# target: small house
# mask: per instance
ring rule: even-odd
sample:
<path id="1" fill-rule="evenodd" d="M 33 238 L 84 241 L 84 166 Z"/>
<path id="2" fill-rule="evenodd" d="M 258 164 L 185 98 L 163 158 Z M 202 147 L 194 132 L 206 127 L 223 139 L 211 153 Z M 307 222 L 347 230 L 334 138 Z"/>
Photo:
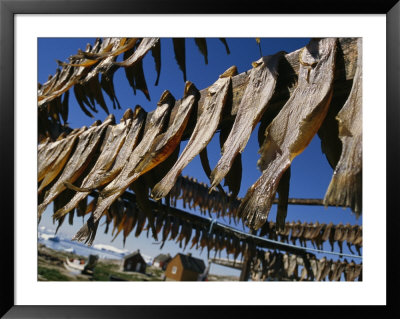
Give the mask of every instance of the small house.
<path id="1" fill-rule="evenodd" d="M 123 257 L 122 270 L 125 271 L 132 271 L 136 272 L 145 273 L 146 267 L 146 263 L 144 259 L 141 255 L 139 250 L 138 250 L 134 252 Z"/>
<path id="2" fill-rule="evenodd" d="M 200 275 L 204 273 L 206 267 L 203 260 L 196 258 L 192 257 L 190 253 L 186 254 L 188 255 L 178 253 L 175 257 L 171 259 L 166 268 L 165 274 L 166 280 L 185 281 L 197 281 Z"/>
<path id="3" fill-rule="evenodd" d="M 160 254 L 154 258 L 153 262 L 153 266 L 161 269 L 166 270 L 167 265 L 172 258 L 170 254 L 169 253 L 167 254 Z"/>

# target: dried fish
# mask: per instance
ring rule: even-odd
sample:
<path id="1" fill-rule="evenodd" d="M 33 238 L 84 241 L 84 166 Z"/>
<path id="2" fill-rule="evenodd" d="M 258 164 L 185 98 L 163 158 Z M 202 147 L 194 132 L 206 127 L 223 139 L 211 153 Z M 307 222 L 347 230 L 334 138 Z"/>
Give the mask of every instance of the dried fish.
<path id="1" fill-rule="evenodd" d="M 49 185 L 63 168 L 68 160 L 71 153 L 80 134 L 81 134 L 87 129 L 84 127 L 79 130 L 71 132 L 66 138 L 47 144 L 38 154 L 38 182 L 43 181 L 38 189 L 38 194 L 42 191 L 45 186 Z"/>
<path id="2" fill-rule="evenodd" d="M 82 190 L 82 188 L 93 188 L 95 182 L 104 178 L 104 174 L 109 171 L 117 156 L 122 146 L 129 131 L 132 120 L 133 113 L 131 109 L 127 109 L 123 117 L 128 121 L 122 120 L 120 124 L 110 127 L 110 132 L 102 150 L 96 162 L 91 170 L 84 179 L 78 191 Z M 76 207 L 81 200 L 87 196 L 90 192 L 78 192 L 68 204 L 55 213 L 54 217 L 59 218 L 68 211 Z M 69 183 L 66 187 L 71 187 Z"/>
<path id="3" fill-rule="evenodd" d="M 136 63 L 143 58 L 152 47 L 154 47 L 159 40 L 159 38 L 143 38 L 140 43 L 138 47 L 130 57 L 125 60 L 121 62 L 114 62 L 115 65 L 126 67 L 131 66 Z"/>
<path id="4" fill-rule="evenodd" d="M 333 92 L 332 87 L 334 76 L 336 45 L 336 39 L 332 38 L 317 40 L 311 40 L 300 55 L 299 83 L 294 92 L 280 112 L 266 129 L 264 144 L 260 149 L 261 158 L 258 162 L 259 167 L 263 171 L 261 177 L 250 187 L 239 208 L 238 214 L 252 229 L 257 229 L 266 222 L 280 180 L 285 171 L 289 168 L 291 161 L 307 147 L 322 123 L 328 109 Z"/>
<path id="5" fill-rule="evenodd" d="M 203 56 L 205 60 L 205 64 L 208 64 L 208 58 L 207 43 L 206 38 L 194 38 L 195 42 L 199 50 Z"/>
<path id="6" fill-rule="evenodd" d="M 182 70 L 183 74 L 183 78 L 186 83 L 186 67 L 185 48 L 185 38 L 173 38 L 172 41 L 173 41 L 173 45 L 175 57 L 176 60 L 180 69 Z"/>
<path id="7" fill-rule="evenodd" d="M 143 138 L 139 144 L 130 155 L 128 160 L 120 172 L 100 193 L 95 211 L 90 218 L 94 220 L 94 222 L 98 221 L 101 217 L 104 211 L 109 208 L 112 203 L 140 176 L 135 175 L 135 176 L 129 178 L 128 176 L 136 167 L 149 150 L 152 142 L 159 133 L 164 125 L 165 120 L 170 110 L 171 106 L 168 101 L 164 103 L 165 94 L 163 94 L 158 104 L 158 106 L 151 118 L 149 124 L 149 128 L 145 133 Z M 74 237 L 83 240 L 89 236 L 90 230 L 86 223 L 78 232 Z"/>
<path id="8" fill-rule="evenodd" d="M 152 47 L 151 52 L 154 59 L 157 75 L 157 77 L 154 85 L 157 86 L 159 81 L 161 68 L 161 41 L 159 41 Z"/>
<path id="9" fill-rule="evenodd" d="M 171 216 L 167 215 L 164 225 L 162 233 L 162 243 L 160 247 L 160 249 L 162 249 L 170 233 L 172 227 L 171 220 Z"/>
<path id="10" fill-rule="evenodd" d="M 178 235 L 181 223 L 181 219 L 180 221 L 179 217 L 174 217 L 172 220 L 172 225 L 169 240 L 174 240 L 176 237 Z"/>
<path id="11" fill-rule="evenodd" d="M 336 117 L 339 123 L 339 136 L 342 142 L 342 153 L 334 171 L 332 179 L 325 195 L 324 202 L 325 205 L 337 205 L 351 207 L 352 211 L 358 216 L 361 214 L 362 208 L 362 66 L 361 37 L 358 41 L 358 56 L 357 67 L 353 82 L 353 85 L 348 99 L 345 104 Z"/>
<path id="12" fill-rule="evenodd" d="M 198 243 L 200 238 L 201 232 L 200 227 L 195 225 L 194 226 L 195 230 L 195 234 L 193 238 L 192 237 L 192 242 L 191 242 L 192 244 L 190 248 L 191 250 L 196 244 L 196 250 L 198 247 Z"/>
<path id="13" fill-rule="evenodd" d="M 186 82 L 184 95 L 184 99 L 179 107 L 172 124 L 168 128 L 166 132 L 157 136 L 151 143 L 150 149 L 137 166 L 128 176 L 129 177 L 139 174 L 144 174 L 167 159 L 174 151 L 179 144 L 183 133 L 187 124 L 195 102 L 198 91 L 192 82 Z M 175 99 L 172 100 L 170 104 L 175 104 Z M 168 94 L 172 97 L 168 91 L 165 91 L 164 94 Z"/>
<path id="14" fill-rule="evenodd" d="M 242 177 L 242 168 L 241 153 L 238 153 L 233 162 L 228 172 L 225 176 L 225 181 L 224 186 L 228 186 L 230 193 L 231 191 L 230 198 L 231 203 L 237 196 L 240 190 L 241 181 Z M 230 133 L 232 129 L 232 126 L 223 126 L 220 131 L 220 144 L 222 150 L 223 146 Z M 207 175 L 211 181 L 211 171 L 209 175 L 208 173 Z M 222 187 L 218 187 L 219 183 L 217 186 L 220 192 Z M 225 194 L 222 188 L 222 192 L 225 196 Z"/>
<path id="15" fill-rule="evenodd" d="M 63 171 L 61 175 L 51 189 L 47 192 L 43 201 L 38 208 L 38 215 L 41 215 L 49 203 L 55 199 L 66 187 L 64 184 L 65 181 L 72 183 L 76 181 L 89 164 L 102 140 L 103 135 L 109 124 L 113 122 L 113 117 L 109 116 L 103 123 L 97 126 L 96 125 L 90 128 L 80 135 L 79 136 L 78 144 L 75 150 Z"/>
<path id="16" fill-rule="evenodd" d="M 141 210 L 142 209 L 137 209 L 137 224 L 135 233 L 135 237 L 139 237 L 144 228 L 146 221 L 146 213 Z"/>
<path id="17" fill-rule="evenodd" d="M 226 176 L 233 164 L 234 160 L 238 153 L 242 153 L 250 137 L 251 133 L 266 109 L 275 89 L 277 78 L 277 73 L 279 61 L 283 55 L 283 51 L 274 55 L 265 57 L 253 63 L 253 68 L 251 72 L 249 82 L 243 96 L 231 131 L 222 148 L 222 155 L 211 174 L 211 188 L 214 188 Z"/>
<path id="18" fill-rule="evenodd" d="M 152 194 L 153 198 L 159 199 L 167 195 L 175 184 L 178 177 L 189 162 L 204 149 L 210 141 L 218 126 L 223 108 L 225 104 L 229 89 L 231 85 L 231 76 L 237 73 L 236 67 L 230 67 L 208 90 L 208 94 L 203 105 L 203 111 L 198 119 L 195 127 L 186 147 L 182 152 L 179 158 L 172 169 L 168 173 L 153 189 Z"/>

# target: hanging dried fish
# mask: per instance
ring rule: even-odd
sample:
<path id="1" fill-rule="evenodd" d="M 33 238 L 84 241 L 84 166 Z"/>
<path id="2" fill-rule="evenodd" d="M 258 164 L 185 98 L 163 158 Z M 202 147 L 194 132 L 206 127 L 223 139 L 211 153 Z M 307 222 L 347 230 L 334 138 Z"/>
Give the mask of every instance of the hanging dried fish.
<path id="1" fill-rule="evenodd" d="M 161 41 L 159 41 L 152 47 L 151 52 L 154 59 L 156 71 L 157 73 L 157 77 L 154 85 L 157 86 L 159 81 L 161 68 Z"/>
<path id="2" fill-rule="evenodd" d="M 135 96 L 136 94 L 136 90 L 141 90 L 144 94 L 146 98 L 150 101 L 150 97 L 145 78 L 143 68 L 143 63 L 141 59 L 131 66 L 127 67 L 125 67 L 125 73 L 127 78 L 130 85 L 133 89 Z"/>
<path id="3" fill-rule="evenodd" d="M 195 230 L 195 234 L 193 238 L 192 237 L 192 242 L 191 242 L 192 244 L 190 248 L 191 250 L 195 245 L 197 250 L 198 246 L 198 245 L 201 233 L 201 230 L 199 226 L 194 225 Z"/>
<path id="4" fill-rule="evenodd" d="M 140 209 L 137 209 L 137 213 L 138 215 L 137 220 L 137 224 L 135 233 L 135 237 L 139 237 L 141 233 L 144 229 L 144 227 L 146 223 L 146 213 Z"/>
<path id="5" fill-rule="evenodd" d="M 111 68 L 116 67 L 114 63 L 118 55 L 127 51 L 133 48 L 137 42 L 137 38 L 126 39 L 128 38 L 118 38 L 110 40 L 113 41 L 111 51 L 102 53 L 101 51 L 97 55 L 97 59 L 102 59 L 86 76 L 85 78 L 81 80 L 81 84 L 89 81 L 95 76 L 100 73 L 108 72 Z"/>
<path id="6" fill-rule="evenodd" d="M 324 199 L 324 205 L 337 205 L 351 207 L 352 211 L 358 216 L 361 214 L 362 208 L 362 66 L 361 37 L 358 41 L 358 57 L 356 73 L 354 77 L 352 88 L 348 99 L 343 107 L 336 117 L 339 123 L 339 136 L 342 142 L 342 153 L 333 175 Z"/>
<path id="7" fill-rule="evenodd" d="M 162 233 L 162 245 L 161 243 L 160 249 L 162 249 L 170 233 L 172 225 L 171 222 L 171 216 L 167 215 L 164 225 Z"/>
<path id="8" fill-rule="evenodd" d="M 97 110 L 93 108 L 89 101 L 86 97 L 82 85 L 77 84 L 77 85 L 74 86 L 74 91 L 75 97 L 82 111 L 88 116 L 92 118 L 94 117 L 86 107 L 87 106 L 93 110 L 93 111 L 97 112 Z"/>
<path id="9" fill-rule="evenodd" d="M 336 39 L 332 38 L 311 41 L 300 54 L 299 83 L 291 97 L 266 130 L 266 138 L 259 152 L 261 157 L 257 164 L 263 172 L 261 176 L 249 189 L 239 208 L 238 214 L 251 228 L 258 229 L 267 219 L 280 179 L 290 165 L 292 160 L 306 148 L 322 123 L 328 109 L 333 92 L 332 87 L 334 75 L 336 48 Z"/>
<path id="10" fill-rule="evenodd" d="M 232 165 L 229 170 L 225 176 L 225 186 L 228 186 L 230 193 L 231 191 L 230 198 L 231 203 L 237 196 L 239 192 L 242 178 L 242 168 L 241 153 L 238 153 L 233 161 Z M 220 144 L 222 150 L 224 145 L 232 129 L 233 124 L 228 126 L 223 126 L 220 131 Z M 211 181 L 211 173 L 208 175 Z"/>
<path id="11" fill-rule="evenodd" d="M 182 222 L 181 222 L 180 218 L 175 216 L 172 220 L 171 222 L 172 224 L 169 240 L 173 240 L 175 239 L 179 232 L 180 226 Z"/>
<path id="12" fill-rule="evenodd" d="M 72 187 L 70 183 L 67 183 L 67 187 L 74 189 L 78 192 L 68 204 L 55 213 L 54 218 L 59 218 L 68 211 L 76 207 L 81 200 L 87 196 L 90 192 L 79 192 L 85 188 L 91 188 L 95 182 L 104 178 L 104 174 L 109 171 L 115 160 L 122 146 L 129 131 L 132 120 L 133 113 L 131 109 L 127 109 L 120 124 L 110 127 L 110 132 L 106 140 L 103 148 L 93 167 L 83 180 L 81 186 L 78 188 Z M 127 122 L 123 119 L 127 119 Z"/>
<path id="13" fill-rule="evenodd" d="M 179 67 L 183 73 L 183 78 L 186 83 L 186 68 L 185 49 L 185 38 L 172 38 L 175 56 L 175 58 Z"/>
<path id="14" fill-rule="evenodd" d="M 102 74 L 100 83 L 101 87 L 106 93 L 109 97 L 113 104 L 113 109 L 121 109 L 121 107 L 116 95 L 114 87 L 113 80 L 114 74 L 118 67 L 114 66 L 112 68 L 105 73 Z"/>
<path id="15" fill-rule="evenodd" d="M 64 182 L 68 182 L 72 183 L 76 181 L 89 164 L 102 140 L 103 134 L 111 122 L 112 124 L 112 117 L 109 116 L 102 124 L 93 126 L 79 136 L 78 144 L 68 163 L 60 176 L 50 190 L 46 193 L 45 198 L 38 208 L 38 215 L 41 215 L 49 203 L 53 201 L 62 191 L 66 189 Z"/>
<path id="16" fill-rule="evenodd" d="M 135 64 L 143 58 L 152 47 L 154 47 L 159 40 L 159 38 L 143 38 L 137 48 L 130 57 L 126 59 L 122 62 L 115 62 L 113 63 L 119 66 L 127 67 L 131 66 Z"/>
<path id="17" fill-rule="evenodd" d="M 54 142 L 47 145 L 42 151 L 38 153 L 38 182 L 43 181 L 38 189 L 38 194 L 48 185 L 52 182 L 61 171 L 68 160 L 71 153 L 78 139 L 79 135 L 83 133 L 87 129 L 84 127 L 79 130 L 75 130 L 70 133 L 67 137 Z"/>
<path id="18" fill-rule="evenodd" d="M 69 91 L 67 91 L 66 93 L 65 91 L 63 98 L 61 106 L 61 115 L 64 122 L 64 125 L 66 125 L 68 120 L 68 114 L 69 96 Z"/>
<path id="19" fill-rule="evenodd" d="M 140 176 L 134 176 L 135 178 L 129 178 L 128 175 L 135 169 L 137 165 L 150 149 L 151 143 L 160 132 L 164 124 L 166 118 L 171 108 L 171 106 L 168 101 L 164 103 L 165 94 L 163 94 L 158 104 L 157 108 L 150 119 L 148 131 L 145 132 L 144 136 L 139 144 L 130 155 L 128 160 L 120 172 L 100 193 L 95 211 L 90 218 L 94 220 L 94 222 L 98 221 L 101 217 L 104 211 L 120 196 L 124 193 L 131 183 L 132 183 Z M 73 238 L 80 238 L 80 241 L 85 240 L 91 231 L 86 223 Z"/>
<path id="20" fill-rule="evenodd" d="M 203 105 L 203 111 L 198 120 L 188 143 L 174 166 L 166 176 L 154 188 L 152 192 L 153 198 L 158 199 L 166 196 L 175 184 L 178 177 L 186 166 L 195 156 L 199 154 L 210 141 L 218 126 L 223 108 L 225 104 L 228 92 L 231 86 L 231 77 L 237 73 L 236 67 L 231 67 L 225 72 L 220 77 L 208 90 L 208 94 Z"/>
<path id="21" fill-rule="evenodd" d="M 233 162 L 238 153 L 242 153 L 250 137 L 251 133 L 257 124 L 266 109 L 275 89 L 277 78 L 277 73 L 279 61 L 283 55 L 283 51 L 271 56 L 267 56 L 253 63 L 253 68 L 250 75 L 249 82 L 244 93 L 236 116 L 235 121 L 222 149 L 222 155 L 211 174 L 211 188 L 215 187 L 226 176 L 233 164 Z"/>
<path id="22" fill-rule="evenodd" d="M 151 143 L 150 149 L 137 166 L 128 176 L 134 178 L 136 175 L 145 173 L 166 160 L 174 151 L 179 144 L 183 133 L 185 129 L 194 106 L 198 92 L 195 86 L 191 82 L 187 82 L 185 86 L 184 97 L 175 115 L 173 123 L 169 126 L 166 132 L 157 136 Z M 174 105 L 175 100 L 169 92 L 165 91 L 165 100 L 169 99 L 171 105 Z"/>
<path id="23" fill-rule="evenodd" d="M 194 38 L 196 44 L 199 50 L 203 56 L 205 60 L 205 64 L 208 64 L 208 58 L 207 43 L 205 38 Z"/>
<path id="24" fill-rule="evenodd" d="M 219 38 L 220 41 L 224 44 L 226 51 L 226 52 L 229 56 L 230 52 L 227 42 L 225 38 Z"/>
<path id="25" fill-rule="evenodd" d="M 157 242 L 157 233 L 155 227 L 155 222 L 152 208 L 148 198 L 149 194 L 149 187 L 145 181 L 142 175 L 129 186 L 135 192 L 136 198 L 136 202 L 139 209 L 144 212 L 147 217 L 148 221 L 148 230 L 152 230 L 153 237 Z"/>
<path id="26" fill-rule="evenodd" d="M 135 148 L 139 140 L 140 135 L 144 126 L 146 116 L 146 112 L 138 105 L 137 105 L 134 112 L 132 125 L 131 123 L 129 131 L 125 139 L 125 141 L 117 155 L 113 164 L 111 168 L 107 171 L 102 171 L 101 174 L 95 174 L 92 182 L 87 182 L 86 188 L 73 186 L 76 191 L 80 192 L 79 197 L 80 198 L 86 197 L 89 193 L 95 189 L 105 185 L 114 179 L 120 172 L 123 168 L 129 157 Z M 129 120 L 126 118 L 122 118 L 125 122 L 128 127 L 129 125 Z M 127 109 L 126 115 L 131 114 Z M 65 184 L 69 187 L 72 185 L 69 183 Z"/>

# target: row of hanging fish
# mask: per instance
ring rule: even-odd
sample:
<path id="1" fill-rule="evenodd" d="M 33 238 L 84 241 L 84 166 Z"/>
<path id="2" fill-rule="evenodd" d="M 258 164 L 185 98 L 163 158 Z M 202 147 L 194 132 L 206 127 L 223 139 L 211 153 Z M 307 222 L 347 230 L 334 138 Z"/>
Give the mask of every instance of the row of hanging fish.
<path id="1" fill-rule="evenodd" d="M 254 255 L 256 247 L 245 239 L 238 236 L 233 232 L 227 231 L 217 225 L 211 227 L 210 222 L 194 215 L 190 219 L 177 215 L 166 207 L 159 206 L 157 209 L 151 210 L 154 216 L 156 236 L 156 240 L 160 243 L 160 249 L 163 247 L 166 241 L 175 241 L 183 251 L 186 249 L 200 249 L 201 252 L 206 249 L 208 257 L 213 249 L 215 256 L 225 250 L 228 256 L 232 255 L 234 260 L 247 254 L 250 247 Z M 123 244 L 125 245 L 127 236 L 131 233 L 136 237 L 140 236 L 143 231 L 146 231 L 148 237 L 151 231 L 148 216 L 135 201 L 118 198 L 105 212 L 105 218 L 104 223 L 106 224 L 105 233 L 109 232 L 110 227 L 112 227 L 111 233 L 115 240 L 119 234 L 123 234 Z M 96 205 L 97 198 L 95 197 L 88 203 L 86 198 L 81 201 L 77 207 L 68 213 L 69 224 L 73 224 L 74 216 L 83 217 L 92 212 Z M 54 213 L 63 205 L 63 196 L 59 196 L 54 203 Z M 90 246 L 94 241 L 99 223 L 94 224 L 94 230 L 91 236 L 86 240 Z M 64 222 L 66 215 L 64 215 L 58 219 L 57 231 Z"/>
<path id="2" fill-rule="evenodd" d="M 79 49 L 77 54 L 70 56 L 67 62 L 57 61 L 59 67 L 54 75 L 50 75 L 46 82 L 38 85 L 39 129 L 42 139 L 48 131 L 53 121 L 60 123 L 62 119 L 65 125 L 68 121 L 69 101 L 69 93 L 72 88 L 79 105 L 83 112 L 90 117 L 98 111 L 96 105 L 98 105 L 109 115 L 109 110 L 104 99 L 103 91 L 108 95 L 113 104 L 113 108 L 121 109 L 113 83 L 114 74 L 118 68 L 123 67 L 128 81 L 135 94 L 140 89 L 149 101 L 150 97 L 144 74 L 142 59 L 150 50 L 154 59 L 157 75 L 155 85 L 158 85 L 161 68 L 161 38 L 98 38 L 93 45 L 88 44 L 84 51 Z M 185 42 L 185 38 L 177 39 L 172 39 L 176 59 L 186 82 Z M 208 58 L 207 43 L 205 38 L 195 38 L 195 43 L 208 64 Z M 220 38 L 223 44 L 229 55 L 229 49 L 225 38 Z M 116 58 L 122 54 L 123 62 L 117 62 Z"/>
<path id="3" fill-rule="evenodd" d="M 152 174 L 156 178 L 147 184 L 154 199 L 159 199 L 172 193 L 174 200 L 178 197 L 180 175 L 182 171 L 195 156 L 204 154 L 207 145 L 219 127 L 232 87 L 232 78 L 237 72 L 236 67 L 231 67 L 209 88 L 188 142 L 178 158 L 177 151 L 191 114 L 199 98 L 199 92 L 191 82 L 186 83 L 183 98 L 177 102 L 167 90 L 163 93 L 155 111 L 148 115 L 139 105 L 134 111 L 128 109 L 118 125 L 111 114 L 103 123 L 97 121 L 90 127 L 77 129 L 53 142 L 46 139 L 38 146 L 38 171 L 39 217 L 52 201 L 68 190 L 69 201 L 54 214 L 54 218 L 61 218 L 74 208 L 93 191 L 99 191 L 99 196 L 88 222 L 81 228 L 74 238 L 81 241 L 86 241 L 93 236 L 98 221 L 116 200 L 129 188 L 135 189 L 140 180 Z M 331 98 L 336 42 L 335 38 L 311 40 L 308 46 L 301 51 L 299 81 L 289 100 L 267 128 L 267 133 L 260 151 L 259 166 L 262 170 L 262 176 L 249 190 L 237 209 L 233 208 L 236 200 L 221 200 L 216 208 L 216 192 L 211 192 L 208 196 L 196 196 L 206 188 L 191 189 L 192 195 L 186 194 L 181 198 L 193 198 L 192 206 L 199 206 L 203 212 L 207 209 L 233 213 L 243 219 L 250 228 L 258 229 L 266 222 L 276 191 L 280 192 L 279 197 L 285 199 L 288 194 L 288 188 L 289 178 L 285 178 L 293 158 L 302 152 L 315 134 L 323 120 Z M 265 105 L 255 114 L 245 98 L 241 100 L 235 120 L 223 146 L 223 154 L 221 158 L 223 170 L 217 165 L 212 171 L 204 168 L 211 180 L 212 186 L 222 188 L 219 183 L 225 174 L 234 173 L 234 160 L 243 150 L 252 131 L 237 134 L 247 122 L 251 122 L 252 130 L 267 106 L 276 82 L 278 61 L 284 56 L 280 53 L 268 58 L 263 58 L 253 64 L 249 82 L 244 94 L 255 103 Z M 278 204 L 277 230 L 284 229 L 288 202 Z M 154 216 L 145 208 L 148 194 L 145 190 L 138 200 L 151 222 L 150 226 L 155 237 Z M 177 159 L 160 168 L 175 153 Z M 240 142 L 239 147 L 229 148 L 229 143 Z M 239 191 L 237 185 L 228 185 L 231 190 Z M 82 55 L 86 59 L 97 54 L 91 55 Z M 175 115 L 169 119 L 172 109 Z M 144 50 L 137 48 L 138 55 Z M 141 191 L 137 186 L 135 192 Z"/>
<path id="4" fill-rule="evenodd" d="M 333 252 L 334 243 L 337 242 L 341 253 L 343 248 L 343 242 L 346 241 L 350 251 L 354 253 L 351 247 L 355 246 L 360 256 L 361 254 L 360 250 L 362 246 L 362 226 L 346 224 L 333 225 L 333 223 L 326 224 L 301 222 L 286 222 L 283 229 L 278 229 L 275 222 L 269 221 L 260 228 L 258 235 L 273 240 L 278 240 L 289 243 L 289 238 L 293 244 L 297 244 L 297 238 L 304 248 L 308 240 L 315 247 L 322 250 L 323 244 L 328 239 Z M 228 199 L 222 194 L 215 190 L 210 190 L 205 183 L 198 183 L 195 178 L 184 176 L 180 176 L 170 193 L 171 205 L 177 207 L 177 200 L 181 199 L 184 208 L 199 209 L 202 214 L 208 213 L 211 218 L 211 213 L 216 213 L 217 218 L 229 215 L 229 217 L 234 216 L 236 211 L 240 204 L 240 199 L 235 198 L 234 200 Z"/>
<path id="5" fill-rule="evenodd" d="M 293 245 L 296 245 L 298 239 L 301 246 L 306 247 L 308 242 L 311 242 L 314 248 L 323 250 L 323 243 L 329 240 L 332 252 L 334 249 L 334 242 L 338 244 L 340 252 L 343 253 L 343 243 L 345 240 L 349 249 L 354 255 L 353 247 L 355 247 L 359 255 L 361 255 L 362 239 L 362 226 L 356 225 L 344 224 L 340 223 L 336 225 L 332 223 L 326 224 L 317 222 L 313 223 L 302 222 L 286 222 L 285 226 L 283 230 L 277 230 L 276 224 L 272 221 L 264 224 L 258 233 L 258 236 L 267 238 L 273 240 L 279 240 L 282 242 L 289 243 L 289 239 Z"/>
<path id="6" fill-rule="evenodd" d="M 309 254 L 300 255 L 269 251 L 257 250 L 256 254 L 251 260 L 251 277 L 253 281 L 278 280 L 305 281 L 341 281 L 343 277 L 345 281 L 362 281 L 362 263 L 358 264 L 353 261 L 349 263 L 346 259 L 333 261 L 332 259 L 329 260 L 324 257 L 320 259 L 316 259 L 315 255 Z"/>
<path id="7" fill-rule="evenodd" d="M 198 209 L 204 216 L 207 212 L 211 218 L 211 213 L 216 213 L 217 218 L 226 216 L 233 217 L 240 203 L 240 200 L 231 196 L 228 197 L 224 194 L 214 189 L 210 189 L 206 183 L 199 183 L 195 178 L 181 175 L 177 179 L 177 181 L 171 190 L 169 196 L 170 194 L 171 205 L 177 207 L 177 200 L 182 200 L 183 208 Z"/>

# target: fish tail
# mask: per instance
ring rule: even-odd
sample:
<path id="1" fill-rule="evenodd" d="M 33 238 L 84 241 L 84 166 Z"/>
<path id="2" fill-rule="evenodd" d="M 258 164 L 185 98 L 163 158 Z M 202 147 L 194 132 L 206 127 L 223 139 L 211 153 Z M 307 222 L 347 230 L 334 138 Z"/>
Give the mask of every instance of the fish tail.
<path id="1" fill-rule="evenodd" d="M 361 214 L 362 208 L 362 176 L 361 171 L 355 174 L 344 174 L 340 172 L 333 174 L 333 176 L 323 201 L 324 206 L 333 205 L 350 207 L 354 213 L 358 216 Z"/>
<path id="2" fill-rule="evenodd" d="M 39 205 L 38 208 L 38 218 L 41 218 L 42 215 L 45 209 L 46 209 L 48 205 L 47 203 L 43 203 Z"/>

